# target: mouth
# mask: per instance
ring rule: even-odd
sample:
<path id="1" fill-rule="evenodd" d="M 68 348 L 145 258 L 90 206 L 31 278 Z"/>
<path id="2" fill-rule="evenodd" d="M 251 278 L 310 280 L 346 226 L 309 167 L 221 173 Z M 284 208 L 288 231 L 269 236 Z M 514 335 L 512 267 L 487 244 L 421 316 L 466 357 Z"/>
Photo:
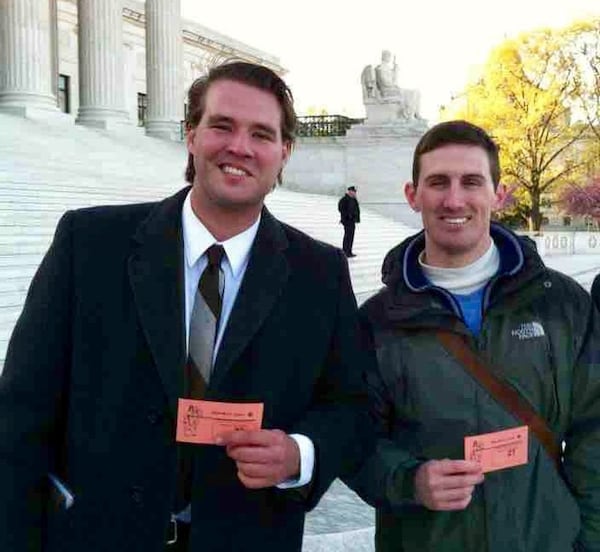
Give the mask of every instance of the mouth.
<path id="1" fill-rule="evenodd" d="M 225 173 L 229 175 L 242 177 L 247 176 L 252 176 L 250 172 L 243 168 L 229 164 L 223 164 L 218 167 Z"/>
<path id="2" fill-rule="evenodd" d="M 466 216 L 460 217 L 455 217 L 443 216 L 442 215 L 441 220 L 447 224 L 454 226 L 460 226 L 466 224 L 470 219 L 471 218 Z"/>

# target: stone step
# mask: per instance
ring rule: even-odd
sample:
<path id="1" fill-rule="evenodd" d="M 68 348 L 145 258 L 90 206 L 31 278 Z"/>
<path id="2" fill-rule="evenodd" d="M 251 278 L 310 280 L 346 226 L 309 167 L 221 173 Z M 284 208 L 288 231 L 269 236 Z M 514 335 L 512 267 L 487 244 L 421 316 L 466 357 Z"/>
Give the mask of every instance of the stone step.
<path id="1" fill-rule="evenodd" d="M 42 256 L 48 248 L 51 236 L 48 236 L 48 239 L 44 241 L 36 239 L 37 240 L 29 242 L 15 239 L 15 240 L 4 243 L 0 240 L 0 255 L 6 255 L 12 253 L 17 255 L 24 254 L 30 255 L 33 254 L 38 254 L 41 258 Z"/>
<path id="2" fill-rule="evenodd" d="M 16 321 L 21 311 L 21 305 L 16 308 L 8 305 L 0 306 L 0 329 L 9 333 L 12 329 L 12 327 Z M 2 354 L 2 359 L 4 354 L 4 350 L 1 350 Z"/>
<path id="3" fill-rule="evenodd" d="M 6 352 L 8 345 L 9 338 L 6 338 L 2 336 L 2 328 L 0 328 L 0 351 L 2 351 L 3 352 L 0 358 L 1 358 L 1 364 L 3 367 Z"/>
<path id="4" fill-rule="evenodd" d="M 3 294 L 10 293 L 16 293 L 23 294 L 27 291 L 29 284 L 29 278 L 7 278 L 4 273 L 0 270 L 0 302 L 5 305 Z"/>
<path id="5" fill-rule="evenodd" d="M 22 307 L 26 294 L 26 289 L 22 289 L 21 291 L 0 291 L 0 304 L 9 309 L 16 309 Z"/>
<path id="6" fill-rule="evenodd" d="M 0 255 L 0 269 L 9 268 L 14 268 L 21 269 L 31 267 L 37 267 L 41 259 L 39 255 L 16 255 L 12 253 L 8 255 Z"/>

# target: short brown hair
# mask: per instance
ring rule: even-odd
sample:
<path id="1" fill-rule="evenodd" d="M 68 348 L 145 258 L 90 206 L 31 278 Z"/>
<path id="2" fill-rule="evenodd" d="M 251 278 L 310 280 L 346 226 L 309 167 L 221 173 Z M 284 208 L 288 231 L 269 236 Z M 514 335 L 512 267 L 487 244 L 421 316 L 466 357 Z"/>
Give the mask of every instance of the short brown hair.
<path id="1" fill-rule="evenodd" d="M 273 71 L 265 66 L 239 61 L 225 63 L 212 68 L 208 74 L 195 80 L 188 91 L 188 106 L 186 120 L 186 131 L 193 129 L 198 125 L 204 113 L 206 96 L 209 88 L 214 82 L 222 80 L 230 80 L 251 86 L 270 93 L 276 98 L 281 110 L 281 134 L 284 141 L 294 144 L 297 120 L 293 104 L 293 95 L 286 83 Z M 193 155 L 189 154 L 185 176 L 186 182 L 193 183 L 195 176 Z M 277 178 L 281 183 L 281 173 Z"/>
<path id="2" fill-rule="evenodd" d="M 482 128 L 463 120 L 455 120 L 437 124 L 430 129 L 422 136 L 417 145 L 414 153 L 412 170 L 413 186 L 417 186 L 420 173 L 420 160 L 421 156 L 436 149 L 453 144 L 478 146 L 485 150 L 488 156 L 492 181 L 496 191 L 500 180 L 499 148 L 493 140 Z"/>

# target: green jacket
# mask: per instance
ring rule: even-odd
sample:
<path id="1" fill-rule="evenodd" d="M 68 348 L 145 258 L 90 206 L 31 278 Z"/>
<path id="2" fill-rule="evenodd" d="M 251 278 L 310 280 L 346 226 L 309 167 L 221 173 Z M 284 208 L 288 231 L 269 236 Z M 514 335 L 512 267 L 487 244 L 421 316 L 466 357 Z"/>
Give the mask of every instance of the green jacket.
<path id="1" fill-rule="evenodd" d="M 481 333 L 475 338 L 463 323 L 457 303 L 449 293 L 428 283 L 416 260 L 424 245 L 423 233 L 413 236 L 389 252 L 383 264 L 384 288 L 361 307 L 366 333 L 378 356 L 378 369 L 369 374 L 368 383 L 380 434 L 377 451 L 368 459 L 359 474 L 349 484 L 376 510 L 376 547 L 378 551 L 414 551 L 563 552 L 573 550 L 600 550 L 600 322 L 587 293 L 571 278 L 545 267 L 529 239 L 519 237 L 498 224 L 492 224 L 491 234 L 500 252 L 500 271 L 485 290 Z M 528 465 L 487 473 L 483 484 L 477 486 L 470 504 L 464 511 L 434 512 L 414 503 L 414 472 L 421 463 L 431 459 L 464 459 L 464 437 L 523 425 L 492 398 L 438 342 L 434 332 L 437 327 L 468 335 L 474 348 L 495 367 L 497 374 L 520 392 L 547 422 L 558 440 L 566 443 L 560 475 L 534 435 L 529 434 Z"/>

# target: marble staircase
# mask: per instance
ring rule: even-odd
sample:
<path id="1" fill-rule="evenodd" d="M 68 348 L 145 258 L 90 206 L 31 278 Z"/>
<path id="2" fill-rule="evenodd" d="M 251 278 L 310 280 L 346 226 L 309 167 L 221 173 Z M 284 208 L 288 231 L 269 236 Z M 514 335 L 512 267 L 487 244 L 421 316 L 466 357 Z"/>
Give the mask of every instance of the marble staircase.
<path id="1" fill-rule="evenodd" d="M 165 142 L 147 137 L 134 129 L 117 134 L 104 132 L 73 125 L 51 124 L 0 114 L 0 368 L 3 363 L 9 336 L 20 311 L 31 279 L 49 245 L 58 219 L 68 209 L 101 204 L 117 204 L 160 199 L 173 193 L 184 185 L 183 176 L 187 155 L 183 144 Z M 412 231 L 408 227 L 363 209 L 362 222 L 357 227 L 355 242 L 356 257 L 349 260 L 353 284 L 359 302 L 373 293 L 380 285 L 379 273 L 382 259 L 388 249 Z M 279 188 L 267 197 L 268 208 L 282 220 L 323 241 L 340 246 L 343 232 L 337 211 L 337 198 L 322 195 L 298 193 Z"/>

